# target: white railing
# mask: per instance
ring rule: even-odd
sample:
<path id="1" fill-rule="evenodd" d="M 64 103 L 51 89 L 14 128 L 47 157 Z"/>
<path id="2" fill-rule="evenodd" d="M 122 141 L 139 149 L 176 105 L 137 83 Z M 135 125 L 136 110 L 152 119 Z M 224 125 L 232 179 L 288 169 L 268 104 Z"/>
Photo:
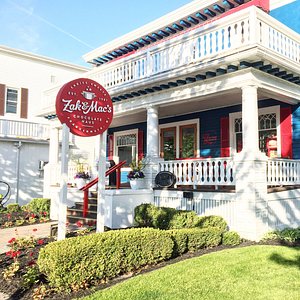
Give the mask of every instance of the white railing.
<path id="1" fill-rule="evenodd" d="M 176 185 L 192 185 L 195 189 L 197 185 L 235 185 L 235 176 L 233 166 L 233 160 L 230 158 L 210 158 L 206 159 L 198 159 L 178 160 L 159 162 L 159 171 L 168 171 L 172 173 L 176 176 Z"/>
<path id="2" fill-rule="evenodd" d="M 242 47 L 251 46 L 257 44 L 262 46 L 281 55 L 285 59 L 298 63 L 300 59 L 300 50 L 299 35 L 265 13 L 252 7 L 217 20 L 165 41 L 139 51 L 123 59 L 95 68 L 88 73 L 88 77 L 100 82 L 106 88 L 114 87 L 146 78 L 162 72 L 171 71 L 179 68 L 185 66 L 193 67 L 193 63 L 197 63 L 230 52 L 232 54 L 236 50 L 241 50 Z"/>
<path id="3" fill-rule="evenodd" d="M 95 68 L 85 74 L 85 77 L 95 80 L 105 87 L 111 94 L 121 87 L 125 89 L 128 87 L 132 88 L 131 84 L 138 82 L 140 83 L 150 78 L 152 83 L 155 82 L 155 78 L 161 81 L 161 77 L 155 76 L 161 74 L 168 72 L 168 79 L 179 76 L 182 71 L 185 76 L 189 71 L 201 70 L 199 64 L 213 60 L 218 64 L 225 57 L 237 53 L 242 53 L 243 50 L 250 49 L 255 46 L 261 47 L 265 54 L 269 54 L 271 58 L 275 54 L 282 58 L 282 62 L 299 69 L 300 57 L 300 35 L 262 11 L 254 7 L 248 8 L 192 29 L 185 33 L 179 33 L 178 35 L 141 49 L 125 57 Z M 55 87 L 44 92 L 43 99 L 43 111 L 54 111 L 55 98 L 60 87 Z M 225 60 L 230 64 L 230 58 Z"/>
<path id="4" fill-rule="evenodd" d="M 0 136 L 2 137 L 15 138 L 21 138 L 32 139 L 45 140 L 49 139 L 50 129 L 49 125 L 45 124 L 40 124 L 40 123 L 24 121 L 16 120 L 0 119 Z"/>
<path id="5" fill-rule="evenodd" d="M 49 177 L 47 176 L 48 177 L 50 181 L 50 185 L 53 186 L 59 185 L 61 181 L 61 168 L 60 164 L 56 164 L 58 165 L 48 165 L 45 169 L 45 171 L 49 172 Z M 78 165 L 74 164 L 69 164 L 68 169 L 68 174 L 67 181 L 70 185 L 75 183 L 75 176 L 78 172 Z M 81 168 L 80 171 L 82 172 L 86 172 L 90 174 L 91 174 L 91 170 L 89 165 L 87 164 L 81 164 Z"/>
<path id="6" fill-rule="evenodd" d="M 229 50 L 238 48 L 249 43 L 250 37 L 249 16 L 244 14 L 243 16 L 237 16 L 234 18 L 218 20 L 176 37 L 173 37 L 166 41 L 150 47 L 146 50 L 137 51 L 137 53 L 126 58 L 110 64 L 96 68 L 89 72 L 88 77 L 102 83 L 104 87 L 108 88 L 117 86 L 152 76 L 162 72 L 169 71 L 218 55 Z"/>
<path id="7" fill-rule="evenodd" d="M 284 159 L 269 159 L 267 162 L 267 184 L 270 185 L 289 185 L 300 184 L 300 161 L 298 160 Z"/>
<path id="8" fill-rule="evenodd" d="M 288 28 L 276 20 L 270 17 L 265 18 L 262 12 L 258 13 L 259 22 L 259 26 L 258 31 L 259 31 L 258 38 L 258 43 L 282 56 L 286 60 L 296 63 L 300 63 L 300 39 L 299 34 L 289 28 Z"/>

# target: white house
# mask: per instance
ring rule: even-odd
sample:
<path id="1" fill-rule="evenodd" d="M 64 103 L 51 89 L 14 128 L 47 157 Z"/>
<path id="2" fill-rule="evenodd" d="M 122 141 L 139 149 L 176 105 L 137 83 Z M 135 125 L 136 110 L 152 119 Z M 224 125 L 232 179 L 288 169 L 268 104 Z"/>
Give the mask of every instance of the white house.
<path id="1" fill-rule="evenodd" d="M 108 90 L 114 103 L 114 119 L 108 131 L 108 157 L 121 161 L 147 157 L 146 189 L 138 191 L 126 189 L 106 191 L 105 224 L 110 227 L 124 227 L 132 224 L 132 207 L 143 201 L 152 202 L 157 205 L 174 207 L 180 209 L 193 209 L 200 215 L 219 214 L 226 219 L 231 229 L 236 230 L 245 238 L 258 240 L 266 231 L 277 228 L 300 226 L 300 154 L 299 150 L 300 142 L 300 35 L 267 14 L 273 5 L 278 5 L 278 1 L 248 0 L 197 0 L 142 27 L 94 50 L 84 56 L 85 60 L 95 66 L 83 76 L 98 82 Z M 160 171 L 169 171 L 176 175 L 176 185 L 170 188 L 158 187 L 153 180 Z M 47 91 L 43 101 L 42 114 L 50 119 L 54 114 L 55 92 Z M 53 148 L 58 150 L 58 140 L 52 139 Z M 50 160 L 50 165 L 58 165 L 58 159 Z"/>
<path id="2" fill-rule="evenodd" d="M 8 183 L 11 188 L 11 192 L 10 203 L 16 202 L 21 205 L 29 202 L 33 197 L 43 197 L 43 179 L 44 175 L 43 164 L 49 161 L 49 149 L 50 127 L 49 122 L 45 118 L 35 117 L 41 109 L 42 92 L 47 88 L 51 87 L 77 77 L 89 69 L 49 58 L 2 46 L 0 46 L 0 140 L 0 180 Z M 6 186 L 0 183 L 0 194 L 6 194 Z"/>

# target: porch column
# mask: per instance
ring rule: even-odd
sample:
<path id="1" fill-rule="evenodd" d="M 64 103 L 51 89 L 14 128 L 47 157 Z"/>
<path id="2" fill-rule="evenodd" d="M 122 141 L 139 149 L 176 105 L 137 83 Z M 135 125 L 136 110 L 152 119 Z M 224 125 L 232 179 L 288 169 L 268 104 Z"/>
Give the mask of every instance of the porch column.
<path id="1" fill-rule="evenodd" d="M 147 156 L 150 157 L 159 157 L 159 131 L 158 112 L 158 108 L 154 106 L 149 106 L 147 109 Z"/>
<path id="2" fill-rule="evenodd" d="M 51 127 L 50 135 L 49 154 L 49 164 L 52 165 L 57 165 L 58 161 L 59 153 L 59 128 L 55 127 L 53 127 L 52 129 Z"/>
<path id="3" fill-rule="evenodd" d="M 53 184 L 59 183 L 57 182 L 56 173 L 56 168 L 58 168 L 59 158 L 59 128 L 57 127 L 52 127 L 50 130 L 49 152 L 49 163 L 45 165 L 44 170 L 43 191 L 43 197 L 47 198 L 51 198 L 50 187 Z M 55 214 L 56 213 L 52 214 L 52 218 L 53 218 Z M 55 178 L 52 177 L 55 176 Z M 58 203 L 55 204 L 58 205 Z"/>
<path id="4" fill-rule="evenodd" d="M 265 154 L 260 152 L 258 143 L 259 139 L 258 130 L 258 108 L 257 87 L 250 85 L 242 88 L 242 111 L 243 133 L 243 150 L 234 157 L 236 187 L 236 196 L 235 223 L 234 230 L 238 231 L 242 237 L 252 240 L 258 241 L 268 229 L 267 187 L 266 166 L 267 158 Z"/>
<path id="5" fill-rule="evenodd" d="M 94 161 L 91 167 L 91 180 L 92 180 L 98 177 L 99 158 L 100 148 L 100 136 L 96 136 L 94 146 Z M 93 188 L 91 189 L 96 188 L 96 184 Z"/>
<path id="6" fill-rule="evenodd" d="M 43 197 L 51 199 L 50 216 L 51 219 L 56 220 L 58 219 L 59 209 L 59 194 L 56 189 L 55 191 L 50 187 L 59 183 L 59 177 L 57 177 L 58 172 L 60 164 L 59 163 L 59 154 L 60 150 L 59 139 L 59 134 L 61 126 L 56 125 L 52 126 L 50 130 L 49 153 L 49 162 L 44 168 L 44 186 Z"/>
<path id="7" fill-rule="evenodd" d="M 158 107 L 154 106 L 148 106 L 147 109 L 147 158 L 146 156 L 147 165 L 145 169 L 146 185 L 147 188 L 152 188 L 154 185 L 154 181 L 155 177 L 158 172 L 158 161 L 162 160 L 159 156 L 159 128 Z"/>
<path id="8" fill-rule="evenodd" d="M 258 125 L 258 105 L 257 90 L 257 86 L 243 86 L 242 89 L 242 119 L 243 141 L 243 151 L 247 153 L 248 155 L 252 155 L 259 152 L 259 148 Z"/>

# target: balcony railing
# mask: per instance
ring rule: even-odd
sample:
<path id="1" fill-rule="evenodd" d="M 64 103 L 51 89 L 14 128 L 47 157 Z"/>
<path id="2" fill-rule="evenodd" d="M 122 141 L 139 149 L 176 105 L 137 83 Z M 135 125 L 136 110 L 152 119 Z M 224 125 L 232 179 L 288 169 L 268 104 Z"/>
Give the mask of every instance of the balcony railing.
<path id="1" fill-rule="evenodd" d="M 233 166 L 233 162 L 232 158 L 213 158 L 203 159 L 200 158 L 198 159 L 178 160 L 159 162 L 159 171 L 168 171 L 174 174 L 176 178 L 176 185 L 191 185 L 194 189 L 198 185 L 235 185 L 235 179 Z"/>
<path id="2" fill-rule="evenodd" d="M 197 63 L 224 56 L 254 45 L 260 45 L 280 55 L 285 59 L 295 63 L 299 63 L 300 55 L 300 50 L 299 35 L 257 8 L 252 7 L 214 21 L 158 44 L 137 52 L 127 57 L 93 69 L 88 73 L 88 77 L 102 83 L 103 87 L 110 88 L 120 86 L 150 77 L 153 81 L 153 76 L 163 72 L 177 70 L 183 67 L 192 67 Z"/>
<path id="3" fill-rule="evenodd" d="M 200 71 L 201 64 L 215 60 L 218 64 L 221 60 L 230 64 L 230 58 L 225 58 L 235 53 L 242 55 L 243 51 L 255 47 L 260 47 L 264 54 L 270 54 L 270 59 L 277 56 L 277 64 L 281 62 L 299 70 L 300 56 L 300 38 L 298 34 L 262 11 L 254 7 L 250 7 L 222 18 L 205 23 L 186 32 L 141 49 L 132 54 L 88 71 L 85 76 L 102 84 L 112 95 L 119 89 L 131 88 L 134 83 L 147 83 L 147 79 L 151 77 L 151 83 L 162 80 L 160 74 L 168 74 L 167 78 L 177 77 L 181 74 L 186 75 L 190 72 Z M 49 113 L 54 113 L 55 99 L 60 86 L 44 91 L 42 112 Z"/>
<path id="4" fill-rule="evenodd" d="M 0 135 L 1 137 L 10 138 L 22 138 L 40 140 L 47 140 L 49 137 L 50 132 L 50 128 L 49 125 L 32 122 L 16 120 L 0 119 Z"/>

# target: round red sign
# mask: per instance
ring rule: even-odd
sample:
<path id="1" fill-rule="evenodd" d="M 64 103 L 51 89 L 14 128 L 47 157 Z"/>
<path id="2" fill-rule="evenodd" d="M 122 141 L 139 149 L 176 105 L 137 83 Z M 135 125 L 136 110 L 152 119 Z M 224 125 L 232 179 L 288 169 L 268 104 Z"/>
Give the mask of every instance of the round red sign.
<path id="1" fill-rule="evenodd" d="M 98 135 L 106 131 L 111 123 L 113 116 L 113 105 L 110 97 L 107 91 L 97 82 L 86 78 L 80 78 L 75 80 L 74 80 L 67 83 L 61 88 L 56 97 L 56 114 L 61 123 L 65 123 L 73 134 L 86 137 Z"/>

